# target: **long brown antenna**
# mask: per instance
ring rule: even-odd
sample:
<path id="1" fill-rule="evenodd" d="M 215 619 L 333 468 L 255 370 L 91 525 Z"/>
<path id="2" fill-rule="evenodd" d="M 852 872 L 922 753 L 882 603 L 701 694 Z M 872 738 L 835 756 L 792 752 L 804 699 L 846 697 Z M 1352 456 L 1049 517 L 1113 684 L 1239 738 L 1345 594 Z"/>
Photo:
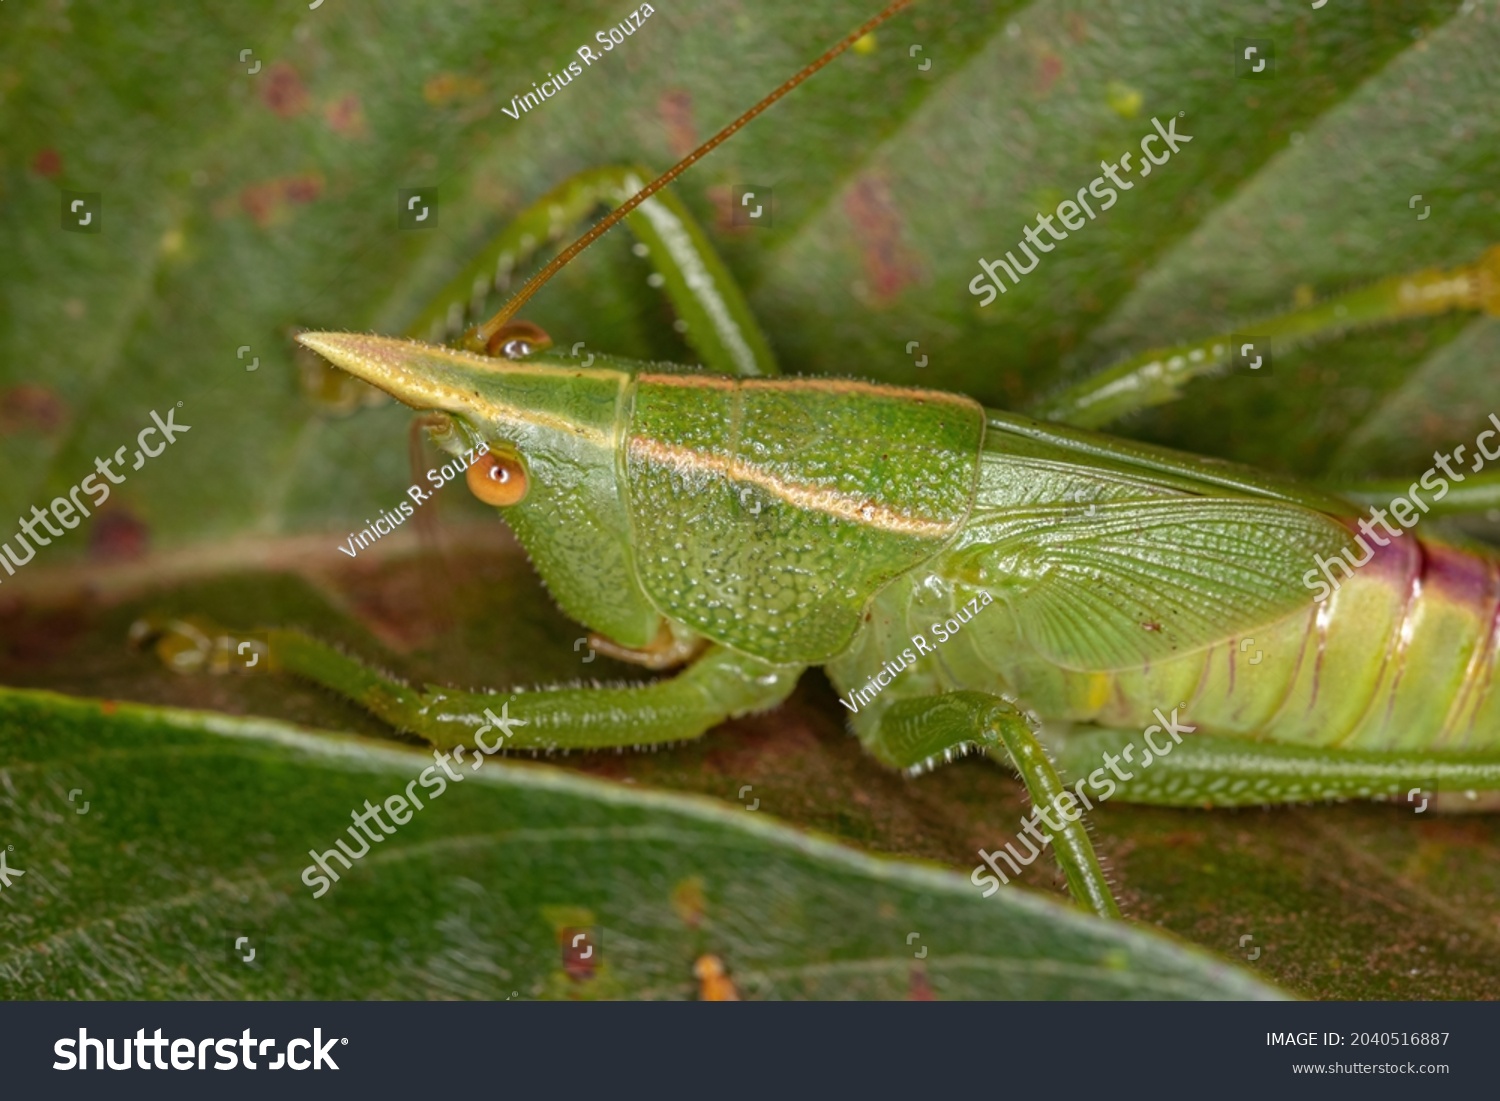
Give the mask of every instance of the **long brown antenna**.
<path id="1" fill-rule="evenodd" d="M 914 0 L 895 0 L 878 14 L 854 30 L 679 162 L 624 202 L 535 274 L 501 308 L 495 315 L 474 331 L 473 340 L 482 347 L 511 319 L 524 303 L 562 267 L 653 194 L 669 183 L 781 98 L 825 66 L 854 43 L 911 4 Z"/>

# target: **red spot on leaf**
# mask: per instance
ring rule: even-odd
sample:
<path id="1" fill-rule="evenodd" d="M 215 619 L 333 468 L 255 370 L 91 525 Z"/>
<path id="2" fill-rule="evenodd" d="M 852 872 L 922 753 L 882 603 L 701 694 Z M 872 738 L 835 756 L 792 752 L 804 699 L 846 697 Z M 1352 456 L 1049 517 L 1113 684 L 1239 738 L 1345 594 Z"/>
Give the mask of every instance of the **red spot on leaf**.
<path id="1" fill-rule="evenodd" d="M 118 705 L 116 701 L 110 700 L 102 700 L 99 705 L 101 712 L 106 715 L 113 715 L 118 709 Z"/>
<path id="2" fill-rule="evenodd" d="M 698 146 L 692 115 L 692 98 L 687 91 L 678 89 L 665 92 L 659 99 L 659 112 L 665 128 L 669 147 L 674 157 L 680 160 Z"/>
<path id="3" fill-rule="evenodd" d="M 1064 62 L 1060 56 L 1049 52 L 1041 57 L 1038 64 L 1036 89 L 1039 94 L 1046 94 L 1064 70 Z"/>
<path id="4" fill-rule="evenodd" d="M 62 166 L 61 157 L 57 150 L 49 147 L 41 150 L 37 153 L 32 163 L 32 169 L 36 174 L 48 178 L 54 178 L 61 173 Z"/>
<path id="5" fill-rule="evenodd" d="M 111 508 L 99 513 L 89 535 L 89 552 L 92 558 L 110 561 L 124 561 L 139 558 L 145 554 L 149 543 L 148 530 L 145 524 L 126 508 Z"/>
<path id="6" fill-rule="evenodd" d="M 918 278 L 917 264 L 902 240 L 900 217 L 884 183 L 867 175 L 859 179 L 847 192 L 844 199 L 845 212 L 853 223 L 863 253 L 865 274 L 871 295 L 878 301 L 890 300 Z"/>
<path id="7" fill-rule="evenodd" d="M 592 930 L 566 927 L 560 931 L 559 939 L 562 950 L 564 971 L 573 981 L 584 981 L 594 978 L 598 953 L 595 943 L 595 935 Z"/>
<path id="8" fill-rule="evenodd" d="M 272 185 L 263 183 L 245 186 L 240 193 L 240 205 L 260 226 L 268 225 L 278 204 L 279 189 Z"/>
<path id="9" fill-rule="evenodd" d="M 307 91 L 297 71 L 289 63 L 279 62 L 268 68 L 261 86 L 262 99 L 269 108 L 281 118 L 291 118 L 305 110 L 308 103 Z"/>
<path id="10" fill-rule="evenodd" d="M 65 420 L 67 408 L 63 400 L 51 389 L 35 384 L 19 384 L 0 392 L 0 436 L 30 429 L 45 435 L 55 432 Z"/>
<path id="11" fill-rule="evenodd" d="M 935 1001 L 935 995 L 925 969 L 919 965 L 913 965 L 910 970 L 909 977 L 909 984 L 907 1000 L 916 1001 Z"/>
<path id="12" fill-rule="evenodd" d="M 298 177 L 288 177 L 283 182 L 282 194 L 289 203 L 306 203 L 314 201 L 322 191 L 322 180 L 320 176 L 310 175 Z"/>
<path id="13" fill-rule="evenodd" d="M 339 100 L 328 103 L 323 110 L 324 117 L 330 128 L 337 133 L 349 137 L 362 137 L 366 132 L 366 125 L 360 101 L 357 95 L 350 93 Z"/>
<path id="14" fill-rule="evenodd" d="M 309 175 L 282 177 L 247 185 L 239 193 L 240 206 L 260 226 L 265 227 L 277 220 L 289 203 L 303 204 L 311 202 L 319 197 L 325 184 L 320 174 Z"/>

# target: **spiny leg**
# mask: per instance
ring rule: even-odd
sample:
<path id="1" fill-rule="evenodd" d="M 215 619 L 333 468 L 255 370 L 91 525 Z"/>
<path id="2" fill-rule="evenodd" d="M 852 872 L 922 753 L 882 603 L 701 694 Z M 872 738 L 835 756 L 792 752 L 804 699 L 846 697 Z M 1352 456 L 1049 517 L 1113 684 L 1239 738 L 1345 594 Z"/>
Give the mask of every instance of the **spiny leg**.
<path id="1" fill-rule="evenodd" d="M 1409 798 L 1415 792 L 1500 791 L 1500 752 L 1427 754 L 1346 750 L 1286 745 L 1240 738 L 1196 735 L 1185 739 L 1162 738 L 1169 751 L 1129 755 L 1134 771 L 1113 773 L 1120 778 L 1112 798 L 1134 803 L 1202 808 L 1314 802 L 1331 799 Z M 1115 769 L 1125 762 L 1124 752 L 1141 734 L 1125 730 L 1083 729 L 1061 737 L 1049 736 L 1046 741 L 1060 767 L 1077 776 L 1106 768 L 1112 759 Z"/>
<path id="2" fill-rule="evenodd" d="M 884 713 L 870 746 L 877 758 L 897 767 L 918 768 L 942 755 L 951 759 L 951 750 L 977 743 L 982 747 L 1005 747 L 1028 789 L 1038 814 L 1057 835 L 1055 853 L 1075 900 L 1100 916 L 1116 918 L 1120 916 L 1072 793 L 1068 792 L 1023 715 L 1012 705 L 999 697 L 980 692 L 958 691 L 937 696 L 897 701 Z M 1070 803 L 1071 817 L 1063 808 L 1063 801 Z M 1059 821 L 1052 822 L 1049 807 Z"/>
<path id="3" fill-rule="evenodd" d="M 685 326 L 684 337 L 710 371 L 747 377 L 779 375 L 775 358 L 743 295 L 705 233 L 681 201 L 665 188 L 623 219 L 643 246 L 679 319 Z M 515 271 L 546 243 L 558 240 L 601 205 L 617 207 L 646 184 L 652 175 L 639 167 L 612 166 L 589 170 L 570 178 L 526 209 L 476 256 L 411 324 L 407 334 L 417 339 L 439 341 L 459 339 L 467 322 L 478 321 L 492 291 L 508 291 Z"/>
<path id="4" fill-rule="evenodd" d="M 1275 352 L 1300 344 L 1337 336 L 1354 328 L 1387 323 L 1459 309 L 1479 310 L 1500 317 L 1500 246 L 1494 246 L 1474 263 L 1447 270 L 1431 269 L 1386 279 L 1329 299 L 1239 327 L 1238 332 L 1252 332 L 1267 344 L 1254 348 L 1254 353 Z M 1039 418 L 1086 428 L 1098 428 L 1132 412 L 1176 400 L 1191 379 L 1225 370 L 1235 353 L 1231 333 L 1221 333 L 1202 340 L 1143 352 L 1076 384 L 1038 404 L 1031 412 Z"/>
<path id="5" fill-rule="evenodd" d="M 189 645 L 229 654 L 237 652 L 243 640 L 266 650 L 270 671 L 288 671 L 367 708 L 385 722 L 444 748 L 463 746 L 491 753 L 501 749 L 589 749 L 637 746 L 697 738 L 724 719 L 774 707 L 791 694 L 802 668 L 776 665 L 714 647 L 675 677 L 629 686 L 564 686 L 485 693 L 430 686 L 421 691 L 297 630 L 276 629 L 230 635 L 175 620 L 132 629 L 136 643 L 154 641 L 157 653 L 182 670 L 194 667 L 180 659 Z"/>

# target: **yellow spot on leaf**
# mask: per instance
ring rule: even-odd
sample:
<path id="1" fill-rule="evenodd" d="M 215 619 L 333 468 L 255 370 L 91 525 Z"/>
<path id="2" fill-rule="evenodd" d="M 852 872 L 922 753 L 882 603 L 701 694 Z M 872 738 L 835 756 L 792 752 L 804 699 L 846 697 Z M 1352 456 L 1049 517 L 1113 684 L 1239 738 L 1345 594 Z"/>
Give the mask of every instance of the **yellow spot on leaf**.
<path id="1" fill-rule="evenodd" d="M 715 955 L 707 954 L 699 957 L 694 966 L 694 975 L 698 978 L 700 985 L 700 1000 L 719 1002 L 740 1000 L 735 986 L 728 977 L 722 960 Z"/>
<path id="2" fill-rule="evenodd" d="M 1110 81 L 1106 88 L 1106 100 L 1110 108 L 1122 118 L 1132 119 L 1137 116 L 1143 104 L 1143 96 L 1139 91 L 1119 81 Z"/>
<path id="3" fill-rule="evenodd" d="M 423 96 L 427 103 L 434 106 L 442 106 L 455 100 L 464 100 L 477 98 L 485 92 L 484 83 L 473 77 L 444 72 L 432 77 L 423 86 Z"/>
<path id="4" fill-rule="evenodd" d="M 870 32 L 855 41 L 852 45 L 852 49 L 856 52 L 863 55 L 869 55 L 874 53 L 877 47 L 877 40 L 874 32 Z"/>

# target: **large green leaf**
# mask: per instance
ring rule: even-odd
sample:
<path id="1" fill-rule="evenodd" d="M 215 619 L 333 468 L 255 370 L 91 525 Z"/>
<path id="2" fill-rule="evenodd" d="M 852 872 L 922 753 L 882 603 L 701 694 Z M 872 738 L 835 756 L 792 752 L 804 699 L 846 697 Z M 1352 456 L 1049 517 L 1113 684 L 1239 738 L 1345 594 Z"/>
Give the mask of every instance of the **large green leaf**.
<path id="1" fill-rule="evenodd" d="M 734 808 L 577 777 L 550 768 L 492 762 L 427 800 L 420 810 L 395 806 L 408 820 L 382 839 L 335 883 L 298 878 L 313 849 L 331 849 L 355 812 L 404 791 L 434 761 L 430 754 L 275 723 L 7 691 L 0 695 L 0 741 L 6 752 L 0 826 L 14 880 L 0 895 L 0 995 L 12 998 L 323 998 L 692 997 L 695 961 L 707 953 L 726 961 L 741 996 L 764 998 L 1227 998 L 1275 996 L 1254 978 L 1161 938 L 1010 890 L 986 902 L 960 875 L 861 855 Z"/>

